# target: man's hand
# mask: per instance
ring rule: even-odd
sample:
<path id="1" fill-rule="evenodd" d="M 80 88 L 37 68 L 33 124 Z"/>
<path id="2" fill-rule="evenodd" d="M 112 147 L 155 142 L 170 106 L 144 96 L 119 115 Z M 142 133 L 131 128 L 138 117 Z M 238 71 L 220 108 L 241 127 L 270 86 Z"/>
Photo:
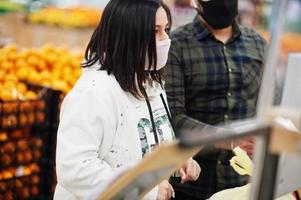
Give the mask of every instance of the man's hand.
<path id="1" fill-rule="evenodd" d="M 169 200 L 174 194 L 174 190 L 170 183 L 166 180 L 162 181 L 158 186 L 158 194 L 156 200 Z"/>
<path id="2" fill-rule="evenodd" d="M 199 165 L 196 161 L 191 158 L 190 159 L 186 161 L 184 165 L 179 169 L 179 173 L 181 177 L 181 183 L 184 183 L 190 181 L 196 181 L 200 175 L 201 169 Z"/>

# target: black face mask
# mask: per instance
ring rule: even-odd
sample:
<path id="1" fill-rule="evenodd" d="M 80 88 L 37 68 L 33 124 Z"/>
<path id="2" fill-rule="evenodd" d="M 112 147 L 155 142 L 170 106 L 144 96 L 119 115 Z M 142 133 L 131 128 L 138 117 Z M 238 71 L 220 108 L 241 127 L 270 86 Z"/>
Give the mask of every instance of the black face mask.
<path id="1" fill-rule="evenodd" d="M 199 13 L 208 24 L 214 29 L 222 29 L 228 27 L 234 23 L 235 19 L 238 14 L 238 0 L 217 0 L 205 1 L 199 0 L 200 5 L 203 7 L 203 12 L 199 12 Z"/>

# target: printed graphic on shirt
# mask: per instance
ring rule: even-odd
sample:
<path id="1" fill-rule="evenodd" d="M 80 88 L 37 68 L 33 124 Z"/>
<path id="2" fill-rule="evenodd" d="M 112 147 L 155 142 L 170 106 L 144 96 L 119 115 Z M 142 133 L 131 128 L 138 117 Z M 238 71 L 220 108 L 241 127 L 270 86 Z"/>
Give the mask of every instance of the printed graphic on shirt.
<path id="1" fill-rule="evenodd" d="M 169 141 L 172 141 L 175 137 L 171 124 L 165 111 L 165 109 L 158 109 L 153 112 L 156 130 L 158 136 L 157 136 L 159 144 Z M 139 120 L 138 125 L 137 125 L 140 138 L 142 155 L 143 156 L 148 153 L 152 151 L 157 144 L 156 143 L 154 132 L 152 126 L 150 119 L 144 118 L 143 118 Z"/>

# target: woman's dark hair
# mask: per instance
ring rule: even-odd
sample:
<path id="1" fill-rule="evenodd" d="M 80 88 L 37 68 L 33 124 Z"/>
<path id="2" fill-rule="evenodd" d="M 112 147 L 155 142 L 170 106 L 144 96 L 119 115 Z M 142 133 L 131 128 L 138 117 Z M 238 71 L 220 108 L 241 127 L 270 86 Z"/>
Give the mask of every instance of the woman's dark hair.
<path id="1" fill-rule="evenodd" d="M 106 70 L 109 74 L 113 74 L 123 90 L 129 92 L 137 98 L 142 97 L 141 94 L 147 98 L 147 96 L 143 87 L 143 83 L 146 82 L 149 76 L 155 81 L 162 85 L 162 71 L 157 71 L 156 68 L 157 61 L 156 42 L 155 30 L 156 14 L 159 7 L 163 7 L 167 14 L 170 28 L 171 24 L 171 16 L 168 8 L 161 0 L 110 0 L 103 12 L 101 20 L 98 26 L 92 36 L 86 50 L 85 55 L 86 62 L 82 64 L 82 68 L 90 67 L 99 61 L 100 66 L 100 70 Z M 155 70 L 151 72 L 145 71 L 146 59 L 146 54 L 148 58 L 149 66 L 155 66 Z"/>

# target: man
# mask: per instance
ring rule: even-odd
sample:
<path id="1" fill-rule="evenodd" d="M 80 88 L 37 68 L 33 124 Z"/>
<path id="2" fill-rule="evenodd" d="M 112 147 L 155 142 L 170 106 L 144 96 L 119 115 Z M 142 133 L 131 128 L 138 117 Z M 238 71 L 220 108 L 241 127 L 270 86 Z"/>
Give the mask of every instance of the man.
<path id="1" fill-rule="evenodd" d="M 171 35 L 172 42 L 167 65 L 165 69 L 166 89 L 174 124 L 177 129 L 196 130 L 201 134 L 204 129 L 219 131 L 218 124 L 225 123 L 235 120 L 249 118 L 255 116 L 256 105 L 263 69 L 265 42 L 255 31 L 239 26 L 235 20 L 238 12 L 238 0 L 196 0 L 198 15 L 193 22 L 177 29 Z M 229 160 L 233 155 L 230 147 L 239 146 L 244 149 L 252 156 L 253 150 L 253 139 L 248 139 L 243 141 L 236 141 L 223 145 L 223 149 L 219 146 L 214 148 L 202 150 L 195 158 L 202 168 L 202 172 L 197 182 L 182 184 L 174 177 L 170 180 L 176 192 L 176 199 L 183 200 L 206 199 L 218 191 L 243 185 L 248 182 L 248 177 L 239 177 L 233 170 L 229 164 Z"/>

